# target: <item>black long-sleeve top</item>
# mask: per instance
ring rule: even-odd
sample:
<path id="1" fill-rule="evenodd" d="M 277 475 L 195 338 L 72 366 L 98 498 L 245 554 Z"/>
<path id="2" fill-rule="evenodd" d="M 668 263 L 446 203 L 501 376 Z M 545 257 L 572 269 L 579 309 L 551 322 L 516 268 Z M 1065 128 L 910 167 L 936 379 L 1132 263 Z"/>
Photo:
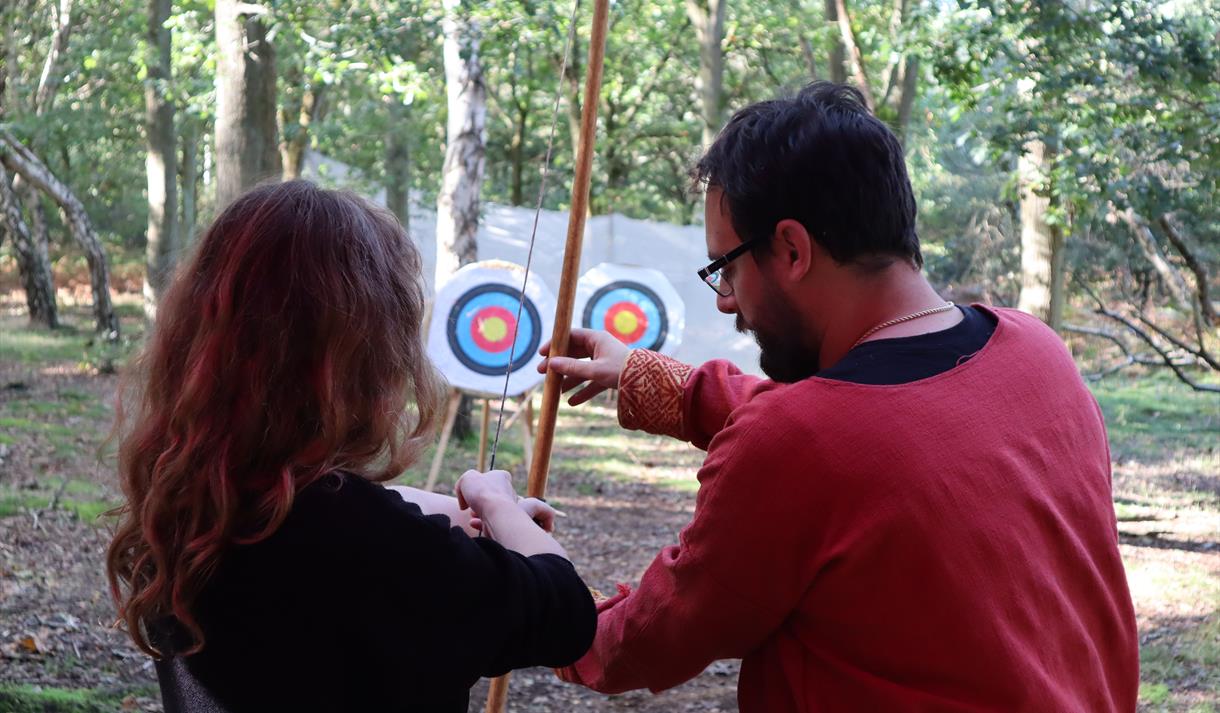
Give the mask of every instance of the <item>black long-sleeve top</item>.
<path id="1" fill-rule="evenodd" d="M 573 663 L 591 646 L 597 623 L 592 597 L 570 563 L 558 555 L 521 556 L 486 538 L 471 538 L 442 516 L 427 516 L 395 493 L 356 476 L 329 476 L 301 491 L 285 523 L 267 540 L 227 551 L 199 597 L 196 609 L 206 640 L 203 652 L 183 659 L 194 678 L 226 709 L 234 713 L 276 711 L 466 712 L 469 689 L 479 677 L 499 675 L 516 668 L 539 665 L 556 667 Z"/>

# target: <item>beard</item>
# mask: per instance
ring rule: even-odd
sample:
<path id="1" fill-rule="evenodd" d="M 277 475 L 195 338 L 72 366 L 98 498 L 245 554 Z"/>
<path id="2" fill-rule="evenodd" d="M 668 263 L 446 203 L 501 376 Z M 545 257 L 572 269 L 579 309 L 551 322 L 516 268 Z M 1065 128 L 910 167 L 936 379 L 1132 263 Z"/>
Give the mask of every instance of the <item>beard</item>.
<path id="1" fill-rule="evenodd" d="M 801 340 L 798 327 L 799 323 L 796 309 L 780 295 L 772 293 L 769 302 L 772 307 L 773 321 L 769 324 L 748 325 L 740 313 L 736 314 L 735 327 L 739 333 L 751 332 L 760 348 L 759 366 L 769 378 L 778 383 L 794 383 L 814 375 L 819 369 L 819 344 L 809 345 Z"/>

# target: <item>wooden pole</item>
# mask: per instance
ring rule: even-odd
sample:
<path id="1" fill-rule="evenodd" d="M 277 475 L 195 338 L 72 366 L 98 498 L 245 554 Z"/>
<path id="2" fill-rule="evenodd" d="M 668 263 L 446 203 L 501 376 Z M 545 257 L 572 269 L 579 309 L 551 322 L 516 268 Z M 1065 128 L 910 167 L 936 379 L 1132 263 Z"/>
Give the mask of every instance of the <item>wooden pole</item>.
<path id="1" fill-rule="evenodd" d="M 453 390 L 450 396 L 445 420 L 440 440 L 423 490 L 432 491 L 435 485 L 443 459 L 446 448 L 454 427 L 461 397 L 460 391 Z"/>
<path id="2" fill-rule="evenodd" d="M 486 708 L 484 713 L 502 713 L 505 708 L 508 691 L 509 677 L 507 673 L 506 675 L 495 678 L 490 683 Z"/>
<path id="3" fill-rule="evenodd" d="M 581 116 L 581 122 L 564 257 L 550 350 L 551 356 L 563 356 L 567 354 L 589 197 L 597 114 L 602 79 L 610 0 L 595 0 Z M 559 400 L 562 394 L 561 389 L 562 375 L 548 368 L 545 382 L 527 488 L 527 496 L 542 498 L 545 494 Z M 503 713 L 507 696 L 508 675 L 491 681 L 486 709 L 486 713 Z"/>
<path id="4" fill-rule="evenodd" d="M 527 394 L 524 398 L 521 408 L 524 412 L 523 417 L 523 452 L 524 464 L 527 472 L 531 466 L 534 430 L 534 420 L 532 406 L 532 394 Z"/>
<path id="5" fill-rule="evenodd" d="M 482 413 L 478 459 L 478 469 L 481 473 L 486 469 L 488 449 L 488 440 L 490 413 L 490 402 L 487 398 L 482 400 Z"/>

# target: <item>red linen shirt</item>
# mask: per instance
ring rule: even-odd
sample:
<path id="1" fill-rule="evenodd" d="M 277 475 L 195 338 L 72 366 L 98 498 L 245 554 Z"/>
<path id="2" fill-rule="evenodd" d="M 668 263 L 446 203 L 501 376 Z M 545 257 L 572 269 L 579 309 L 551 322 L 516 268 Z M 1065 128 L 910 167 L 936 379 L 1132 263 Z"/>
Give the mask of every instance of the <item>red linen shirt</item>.
<path id="1" fill-rule="evenodd" d="M 609 694 L 642 687 L 660 692 L 696 675 L 717 658 L 743 658 L 738 693 L 742 713 L 837 711 L 1133 711 L 1138 689 L 1138 647 L 1134 612 L 1118 550 L 1107 440 L 1100 412 L 1059 338 L 1033 317 L 999 309 L 997 330 L 978 355 L 946 373 L 904 385 L 874 386 L 815 378 L 784 385 L 743 375 L 728 362 L 713 361 L 695 370 L 649 352 L 632 352 L 621 381 L 620 421 L 681 437 L 707 450 L 692 522 L 652 562 L 634 591 L 620 584 L 620 594 L 602 603 L 594 646 L 576 665 L 559 671 L 561 677 Z"/>

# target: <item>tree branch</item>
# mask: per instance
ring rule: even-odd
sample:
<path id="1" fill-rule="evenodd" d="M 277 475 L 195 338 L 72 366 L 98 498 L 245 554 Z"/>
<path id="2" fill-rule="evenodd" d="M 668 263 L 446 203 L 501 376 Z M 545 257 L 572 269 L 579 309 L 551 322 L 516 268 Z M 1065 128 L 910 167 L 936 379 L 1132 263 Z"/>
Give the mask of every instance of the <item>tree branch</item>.
<path id="1" fill-rule="evenodd" d="M 1161 347 L 1151 335 L 1134 322 L 1119 313 L 1109 309 L 1097 294 L 1082 281 L 1077 281 L 1078 286 L 1093 300 L 1096 305 L 1094 312 L 1117 322 L 1123 325 L 1156 352 L 1161 361 L 1157 365 L 1165 365 L 1172 370 L 1179 380 L 1197 391 L 1215 393 L 1220 393 L 1220 386 L 1199 383 L 1189 377 L 1181 367 L 1185 366 L 1174 360 L 1167 350 Z"/>
<path id="2" fill-rule="evenodd" d="M 1220 362 L 1211 356 L 1201 342 L 1198 348 L 1188 345 L 1148 319 L 1142 313 L 1137 315 L 1139 321 L 1176 347 L 1191 354 L 1205 362 L 1210 368 L 1220 371 Z"/>
<path id="3" fill-rule="evenodd" d="M 1210 278 L 1207 268 L 1190 249 L 1177 228 L 1173 225 L 1169 214 L 1163 214 L 1158 218 L 1158 222 L 1164 231 L 1169 241 L 1185 262 L 1187 266 L 1194 274 L 1200 310 L 1204 319 L 1212 326 L 1220 325 L 1220 318 L 1210 297 Z"/>
<path id="4" fill-rule="evenodd" d="M 1146 220 L 1129 208 L 1118 214 L 1129 227 L 1138 246 L 1161 278 L 1173 301 L 1182 309 L 1190 309 L 1191 301 L 1185 282 L 1173 266 L 1169 264 L 1158 248 L 1153 234 Z"/>

